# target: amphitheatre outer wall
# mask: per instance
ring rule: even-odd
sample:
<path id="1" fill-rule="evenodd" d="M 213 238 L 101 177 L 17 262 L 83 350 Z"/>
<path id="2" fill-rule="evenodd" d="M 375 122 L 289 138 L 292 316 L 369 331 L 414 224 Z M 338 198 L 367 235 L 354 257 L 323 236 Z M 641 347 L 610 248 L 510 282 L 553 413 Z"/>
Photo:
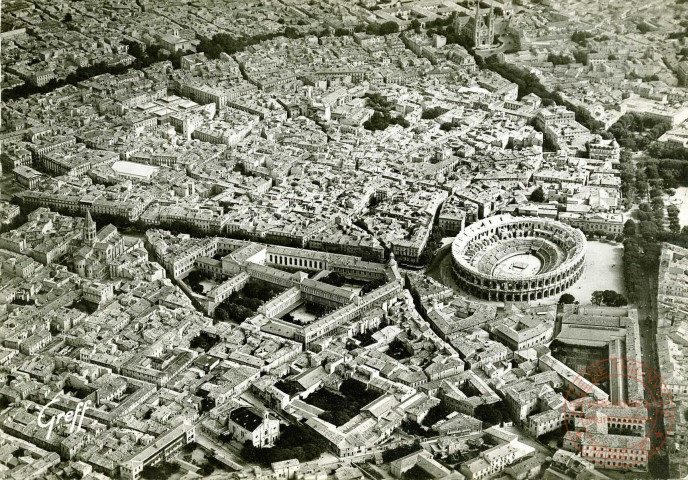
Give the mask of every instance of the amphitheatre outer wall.
<path id="1" fill-rule="evenodd" d="M 487 218 L 471 225 L 459 233 L 452 244 L 452 269 L 460 286 L 473 295 L 491 301 L 527 301 L 536 300 L 562 293 L 581 277 L 585 264 L 586 238 L 580 230 L 551 219 L 532 217 L 514 217 L 507 214 Z M 497 267 L 510 257 L 528 255 L 536 257 L 541 263 L 539 271 L 532 275 L 523 275 L 516 271 L 511 274 L 495 274 Z"/>

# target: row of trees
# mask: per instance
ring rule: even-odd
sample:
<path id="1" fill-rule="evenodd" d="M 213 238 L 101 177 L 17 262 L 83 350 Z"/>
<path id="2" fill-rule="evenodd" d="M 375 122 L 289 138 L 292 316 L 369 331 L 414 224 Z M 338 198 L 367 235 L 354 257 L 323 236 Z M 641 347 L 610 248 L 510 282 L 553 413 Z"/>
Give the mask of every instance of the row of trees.
<path id="1" fill-rule="evenodd" d="M 656 224 L 652 221 L 642 221 L 638 226 L 634 221 L 629 219 L 624 226 L 624 234 L 626 238 L 624 242 L 624 279 L 627 295 L 631 302 L 637 302 L 650 291 L 650 278 L 656 277 L 658 269 L 661 247 L 658 237 L 659 231 Z M 686 238 L 688 244 L 688 234 Z"/>
<path id="2" fill-rule="evenodd" d="M 435 224 L 430 235 L 425 247 L 422 252 L 419 259 L 419 264 L 426 265 L 433 259 L 440 247 L 442 239 L 446 236 L 444 229 Z"/>
<path id="3" fill-rule="evenodd" d="M 637 218 L 641 222 L 654 222 L 657 226 L 659 228 L 663 227 L 664 213 L 664 203 L 662 197 L 657 196 L 652 198 L 650 203 L 644 202 L 639 205 L 639 209 L 636 214 Z"/>
<path id="4" fill-rule="evenodd" d="M 425 27 L 430 35 L 436 32 L 437 29 L 442 29 L 449 26 L 453 23 L 454 16 L 450 15 L 449 17 L 445 18 L 439 17 L 433 20 L 426 23 Z M 413 19 L 410 24 L 410 28 L 417 34 L 421 34 L 421 23 L 417 19 Z"/>
<path id="5" fill-rule="evenodd" d="M 652 158 L 650 159 L 644 159 L 638 162 L 638 169 L 642 169 L 645 175 L 645 179 L 649 181 L 661 180 L 664 187 L 668 189 L 677 188 L 679 184 L 688 182 L 688 158 L 684 159 L 664 159 Z"/>
<path id="6" fill-rule="evenodd" d="M 392 21 L 388 21 L 381 24 L 375 24 L 377 23 L 369 24 L 366 28 L 366 33 L 373 35 L 386 35 L 399 32 L 399 26 L 396 22 Z"/>
<path id="7" fill-rule="evenodd" d="M 285 27 L 284 31 L 264 34 L 259 34 L 247 37 L 235 37 L 226 33 L 221 33 L 215 34 L 210 40 L 202 39 L 197 48 L 197 50 L 204 53 L 208 58 L 215 59 L 219 58 L 222 53 L 230 55 L 244 51 L 247 47 L 264 41 L 273 39 L 282 36 L 289 38 L 296 38 L 300 36 L 298 30 L 293 27 Z"/>
<path id="8" fill-rule="evenodd" d="M 629 209 L 634 204 L 635 200 L 636 189 L 635 185 L 636 179 L 636 168 L 634 163 L 632 160 L 632 152 L 628 149 L 623 148 L 620 153 L 620 162 L 619 169 L 621 184 L 620 188 L 625 208 Z"/>
<path id="9" fill-rule="evenodd" d="M 190 51 L 170 53 L 164 50 L 158 45 L 153 44 L 147 48 L 140 42 L 124 40 L 124 44 L 128 45 L 128 53 L 136 59 L 129 65 L 117 64 L 111 65 L 106 62 L 101 62 L 84 67 L 79 67 L 64 79 L 53 79 L 45 85 L 40 87 L 32 85 L 28 82 L 14 88 L 3 90 L 3 99 L 8 100 L 18 99 L 37 94 L 44 94 L 66 85 L 75 85 L 84 80 L 107 73 L 117 75 L 125 73 L 131 69 L 139 70 L 149 67 L 153 64 L 164 61 L 171 61 L 175 68 L 179 68 L 182 56 L 194 53 Z"/>
<path id="10" fill-rule="evenodd" d="M 594 239 L 596 238 L 601 239 L 605 239 L 609 241 L 623 241 L 623 235 L 616 235 L 612 233 L 608 233 L 603 230 L 593 230 L 595 231 L 585 233 L 589 239 Z"/>
<path id="11" fill-rule="evenodd" d="M 667 215 L 669 222 L 669 231 L 673 233 L 680 233 L 681 228 L 678 216 L 679 214 L 679 209 L 674 205 L 669 205 L 667 208 Z"/>
<path id="12" fill-rule="evenodd" d="M 679 144 L 670 142 L 654 142 L 648 146 L 648 152 L 653 158 L 664 159 L 676 159 L 686 161 L 688 161 L 688 149 Z"/>
<path id="13" fill-rule="evenodd" d="M 108 65 L 107 62 L 101 62 L 85 67 L 80 67 L 70 74 L 64 79 L 53 79 L 43 86 L 36 86 L 28 82 L 10 89 L 3 89 L 3 100 L 7 101 L 25 98 L 32 95 L 48 93 L 60 87 L 67 85 L 75 85 L 79 82 L 97 75 L 108 73 L 116 75 L 124 73 L 131 68 L 131 66 L 119 65 Z"/>
<path id="14" fill-rule="evenodd" d="M 292 38 L 293 39 L 313 35 L 320 37 L 331 36 L 331 30 L 327 28 L 319 31 L 309 31 L 291 26 L 287 26 L 282 31 L 243 37 L 235 37 L 229 34 L 223 33 L 216 34 L 209 40 L 202 40 L 198 45 L 197 50 L 204 53 L 209 58 L 218 59 L 223 52 L 230 55 L 243 51 L 248 47 L 264 41 L 280 37 Z M 399 32 L 399 25 L 393 21 L 389 21 L 380 24 L 376 23 L 372 23 L 365 25 L 357 25 L 353 30 L 349 29 L 337 29 L 333 32 L 335 36 L 344 36 L 349 35 L 354 32 L 363 32 L 373 35 L 386 35 Z"/>
<path id="15" fill-rule="evenodd" d="M 518 85 L 519 89 L 518 96 L 520 98 L 531 93 L 533 93 L 540 97 L 545 105 L 549 105 L 553 103 L 564 106 L 575 113 L 576 122 L 577 121 L 595 133 L 604 131 L 604 124 L 596 120 L 585 110 L 564 99 L 558 92 L 551 92 L 544 87 L 536 75 L 526 71 L 516 66 L 500 63 L 498 58 L 494 55 L 487 58 L 484 65 L 491 70 L 508 80 Z"/>
<path id="16" fill-rule="evenodd" d="M 142 43 L 133 41 L 126 41 L 122 42 L 129 45 L 128 53 L 136 58 L 135 62 L 130 67 L 137 69 L 147 68 L 156 63 L 164 61 L 170 61 L 174 68 L 178 69 L 181 65 L 181 58 L 186 55 L 192 54 L 192 51 L 188 51 L 168 52 L 158 45 L 154 44 L 146 48 Z"/>

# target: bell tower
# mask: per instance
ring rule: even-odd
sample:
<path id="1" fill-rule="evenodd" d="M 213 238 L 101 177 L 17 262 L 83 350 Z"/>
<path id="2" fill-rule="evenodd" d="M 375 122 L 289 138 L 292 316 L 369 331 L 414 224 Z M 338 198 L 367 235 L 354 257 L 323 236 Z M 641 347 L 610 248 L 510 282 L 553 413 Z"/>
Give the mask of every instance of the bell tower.
<path id="1" fill-rule="evenodd" d="M 89 210 L 87 210 L 86 218 L 83 229 L 83 241 L 86 243 L 94 243 L 96 236 L 96 225 L 92 218 Z"/>

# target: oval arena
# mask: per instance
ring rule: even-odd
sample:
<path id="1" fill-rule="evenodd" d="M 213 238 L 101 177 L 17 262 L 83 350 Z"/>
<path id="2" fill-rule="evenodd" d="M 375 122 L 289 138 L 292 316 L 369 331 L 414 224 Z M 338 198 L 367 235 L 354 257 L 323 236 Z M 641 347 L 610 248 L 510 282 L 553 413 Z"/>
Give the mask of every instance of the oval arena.
<path id="1" fill-rule="evenodd" d="M 576 282 L 582 274 L 585 262 L 585 235 L 579 230 L 552 219 L 501 215 L 484 219 L 462 230 L 452 244 L 452 267 L 461 287 L 470 293 L 481 298 L 497 301 L 526 301 L 540 299 L 561 293 Z"/>

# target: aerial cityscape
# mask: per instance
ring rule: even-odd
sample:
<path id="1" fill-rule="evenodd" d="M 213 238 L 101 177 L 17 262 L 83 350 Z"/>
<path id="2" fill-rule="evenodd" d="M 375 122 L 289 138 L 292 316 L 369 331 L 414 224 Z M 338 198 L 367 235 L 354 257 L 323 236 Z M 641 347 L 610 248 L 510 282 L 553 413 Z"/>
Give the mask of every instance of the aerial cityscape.
<path id="1" fill-rule="evenodd" d="M 0 480 L 330 480 L 605 480 L 688 479 L 688 0 L 3 0 L 0 9 Z"/>

